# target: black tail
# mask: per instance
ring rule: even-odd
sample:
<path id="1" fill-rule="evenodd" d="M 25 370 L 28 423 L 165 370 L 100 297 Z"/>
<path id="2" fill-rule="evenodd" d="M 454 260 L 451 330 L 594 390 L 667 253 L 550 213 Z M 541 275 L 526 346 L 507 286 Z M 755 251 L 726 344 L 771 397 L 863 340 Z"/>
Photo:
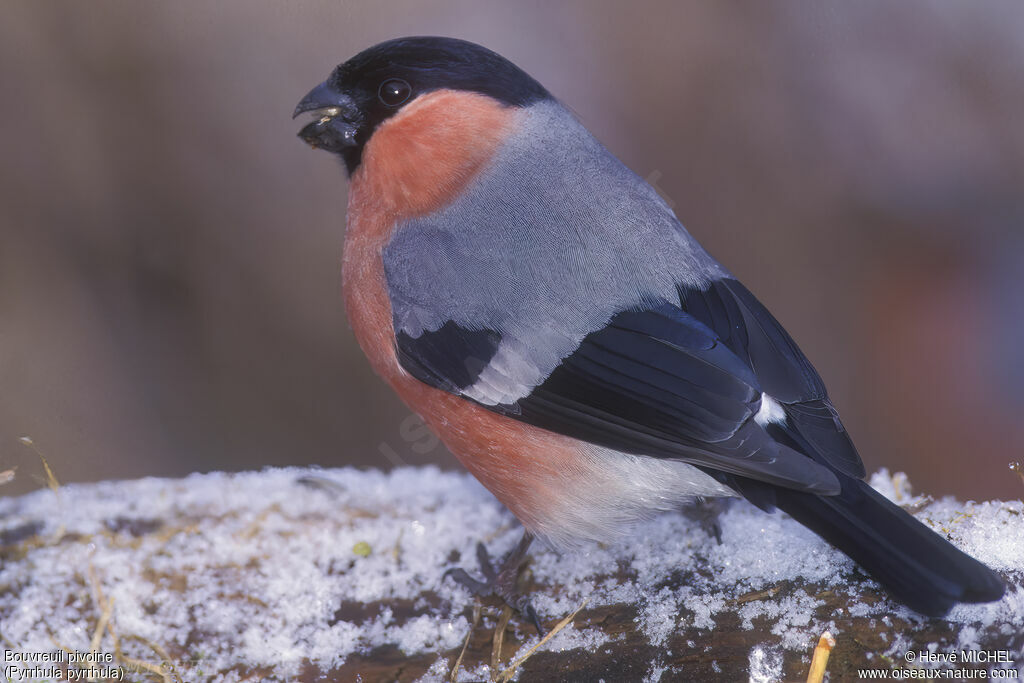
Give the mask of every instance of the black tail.
<path id="1" fill-rule="evenodd" d="M 962 552 L 862 481 L 839 474 L 842 487 L 841 493 L 834 496 L 822 496 L 775 488 L 775 505 L 848 555 L 885 587 L 897 600 L 927 616 L 943 616 L 955 602 L 984 602 L 998 600 L 1006 589 L 1001 578 L 986 566 Z"/>

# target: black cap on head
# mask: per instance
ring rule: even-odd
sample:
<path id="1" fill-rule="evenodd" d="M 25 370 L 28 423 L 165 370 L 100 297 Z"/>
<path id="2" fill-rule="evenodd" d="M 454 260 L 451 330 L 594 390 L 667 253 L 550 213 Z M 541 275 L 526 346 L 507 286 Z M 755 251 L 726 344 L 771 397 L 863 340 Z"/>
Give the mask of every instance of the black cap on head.
<path id="1" fill-rule="evenodd" d="M 364 146 L 378 125 L 420 95 L 438 89 L 464 90 L 485 94 L 511 106 L 525 106 L 551 96 L 538 82 L 505 58 L 479 45 L 463 40 L 439 37 L 407 37 L 384 42 L 363 51 L 337 67 L 326 81 L 310 92 L 297 106 L 295 114 L 316 110 L 321 116 L 300 131 L 299 136 L 312 145 L 342 155 L 350 174 L 359 166 Z"/>

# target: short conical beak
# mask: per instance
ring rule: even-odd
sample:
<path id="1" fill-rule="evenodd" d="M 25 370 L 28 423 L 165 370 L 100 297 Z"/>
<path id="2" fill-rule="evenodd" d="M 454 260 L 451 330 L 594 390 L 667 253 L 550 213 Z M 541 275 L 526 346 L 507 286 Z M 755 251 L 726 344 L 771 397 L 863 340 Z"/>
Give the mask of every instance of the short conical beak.
<path id="1" fill-rule="evenodd" d="M 324 82 L 312 89 L 298 104 L 293 113 L 294 118 L 305 112 L 316 112 L 319 116 L 301 129 L 298 136 L 313 147 L 337 153 L 357 145 L 356 136 L 359 118 L 358 109 L 349 95 L 334 88 Z"/>
<path id="2" fill-rule="evenodd" d="M 340 108 L 344 105 L 351 104 L 351 99 L 346 95 L 332 88 L 325 82 L 315 87 L 305 96 L 300 100 L 293 113 L 293 119 L 303 113 L 317 109 Z"/>

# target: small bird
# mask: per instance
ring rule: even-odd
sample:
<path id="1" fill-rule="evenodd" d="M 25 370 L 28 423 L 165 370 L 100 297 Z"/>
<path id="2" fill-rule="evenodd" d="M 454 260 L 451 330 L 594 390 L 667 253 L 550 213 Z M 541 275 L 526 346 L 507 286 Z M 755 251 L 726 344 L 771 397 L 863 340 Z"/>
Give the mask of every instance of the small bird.
<path id="1" fill-rule="evenodd" d="M 342 276 L 344 302 L 355 337 L 374 368 L 462 462 L 526 527 L 522 541 L 497 569 L 479 546 L 483 582 L 455 569 L 454 577 L 479 593 L 495 592 L 541 627 L 528 600 L 515 591 L 516 576 L 535 535 L 558 548 L 589 541 L 612 542 L 638 520 L 697 501 L 739 495 L 765 511 L 781 509 L 854 559 L 898 600 L 924 615 L 941 616 L 956 602 L 990 602 L 1003 596 L 1004 583 L 992 570 L 962 552 L 862 481 L 866 470 L 818 374 L 787 332 L 750 291 L 698 244 L 652 187 L 617 159 L 539 83 L 501 55 L 468 41 L 437 37 L 408 37 L 377 44 L 344 62 L 298 103 L 294 116 L 311 111 L 315 118 L 298 133 L 305 143 L 341 156 L 350 180 Z"/>

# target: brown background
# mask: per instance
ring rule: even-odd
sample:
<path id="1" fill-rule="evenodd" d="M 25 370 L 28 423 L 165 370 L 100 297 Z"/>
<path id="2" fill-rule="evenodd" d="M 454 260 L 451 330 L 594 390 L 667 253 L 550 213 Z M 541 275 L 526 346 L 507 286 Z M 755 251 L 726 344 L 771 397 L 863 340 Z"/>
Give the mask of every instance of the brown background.
<path id="1" fill-rule="evenodd" d="M 0 11 L 0 467 L 19 465 L 19 480 L 4 493 L 33 489 L 42 466 L 17 437 L 31 434 L 63 482 L 295 463 L 378 465 L 455 461 L 407 421 L 408 412 L 370 372 L 347 330 L 338 296 L 346 188 L 338 162 L 299 143 L 290 113 L 297 100 L 338 62 L 380 40 L 407 34 L 442 34 L 476 40 L 507 56 L 548 86 L 626 163 L 655 182 L 690 230 L 776 313 L 824 375 L 870 470 L 884 465 L 907 471 L 919 489 L 976 498 L 1021 497 L 1021 483 L 1006 470 L 1024 440 L 1024 299 L 1020 284 L 1024 258 L 1024 6 L 1018 2 L 644 3 L 293 3 L 289 2 L 5 3 Z"/>

